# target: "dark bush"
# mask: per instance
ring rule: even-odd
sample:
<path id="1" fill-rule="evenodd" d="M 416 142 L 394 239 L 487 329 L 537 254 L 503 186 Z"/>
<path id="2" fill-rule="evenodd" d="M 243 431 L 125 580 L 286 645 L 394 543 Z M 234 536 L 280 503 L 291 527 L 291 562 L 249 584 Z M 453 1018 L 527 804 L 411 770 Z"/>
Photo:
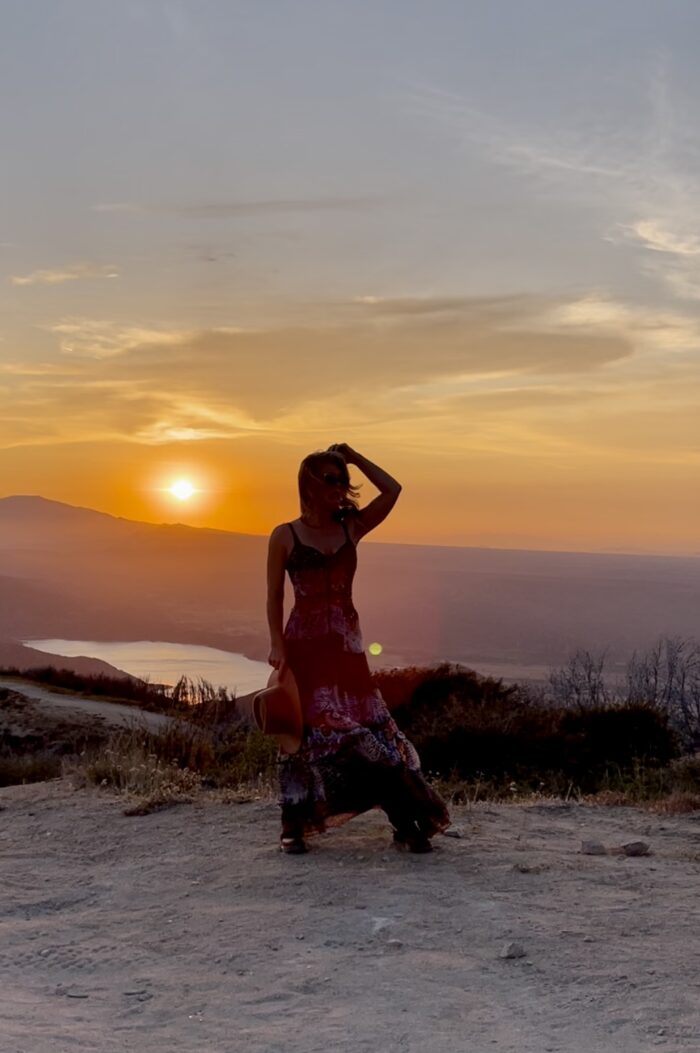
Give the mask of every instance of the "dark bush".
<path id="1" fill-rule="evenodd" d="M 393 710 L 393 717 L 417 747 L 425 770 L 442 778 L 483 779 L 497 782 L 511 780 L 534 789 L 546 784 L 551 790 L 569 784 L 584 792 L 593 792 L 609 770 L 626 771 L 641 763 L 649 767 L 663 766 L 680 753 L 678 743 L 663 713 L 644 704 L 611 706 L 573 712 L 568 710 L 533 704 L 517 686 L 504 686 L 500 680 L 481 677 L 471 671 L 443 664 L 421 677 L 416 669 L 408 670 L 406 680 L 412 691 L 409 698 Z M 400 669 L 391 678 L 392 697 L 400 697 Z M 375 675 L 375 682 L 382 691 L 382 680 Z"/>

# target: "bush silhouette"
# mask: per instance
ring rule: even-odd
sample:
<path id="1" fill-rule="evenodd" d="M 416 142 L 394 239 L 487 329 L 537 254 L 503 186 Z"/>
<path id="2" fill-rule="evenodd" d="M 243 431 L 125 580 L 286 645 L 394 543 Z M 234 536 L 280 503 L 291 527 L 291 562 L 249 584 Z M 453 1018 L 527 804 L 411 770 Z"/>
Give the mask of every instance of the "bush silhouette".
<path id="1" fill-rule="evenodd" d="M 663 712 L 641 703 L 605 706 L 578 711 L 532 703 L 518 686 L 504 686 L 500 680 L 479 676 L 470 670 L 446 664 L 431 670 L 407 669 L 402 683 L 402 670 L 375 674 L 374 681 L 386 699 L 385 685 L 392 702 L 401 701 L 392 711 L 399 726 L 417 746 L 424 770 L 444 778 L 456 777 L 465 780 L 516 781 L 522 786 L 541 787 L 543 783 L 555 790 L 568 783 L 585 792 L 595 792 L 610 771 L 631 771 L 640 763 L 652 768 L 667 765 L 681 750 Z"/>

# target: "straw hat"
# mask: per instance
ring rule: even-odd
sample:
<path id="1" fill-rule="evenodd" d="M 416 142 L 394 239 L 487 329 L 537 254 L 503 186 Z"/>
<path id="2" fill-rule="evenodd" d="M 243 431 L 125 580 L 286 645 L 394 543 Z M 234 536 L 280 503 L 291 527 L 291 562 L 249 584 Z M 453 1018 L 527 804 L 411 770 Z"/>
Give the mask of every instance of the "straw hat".
<path id="1" fill-rule="evenodd" d="M 284 662 L 279 670 L 273 669 L 270 675 L 267 687 L 254 695 L 252 702 L 252 714 L 255 722 L 262 732 L 276 738 L 285 753 L 297 753 L 301 743 L 303 727 L 302 707 L 296 681 L 287 663 Z"/>

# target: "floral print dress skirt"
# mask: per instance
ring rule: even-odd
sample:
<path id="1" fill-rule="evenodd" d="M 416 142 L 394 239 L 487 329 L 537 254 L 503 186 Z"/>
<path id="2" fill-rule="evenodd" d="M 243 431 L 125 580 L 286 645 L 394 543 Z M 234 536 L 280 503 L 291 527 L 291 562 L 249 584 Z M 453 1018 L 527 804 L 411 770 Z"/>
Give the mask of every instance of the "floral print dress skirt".
<path id="1" fill-rule="evenodd" d="M 416 749 L 394 722 L 378 689 L 373 685 L 351 592 L 358 554 L 345 526 L 345 544 L 329 555 L 301 542 L 290 522 L 294 543 L 286 568 L 294 588 L 294 604 L 284 629 L 286 658 L 298 684 L 303 710 L 304 728 L 302 744 L 297 754 L 280 754 L 278 764 L 283 835 L 302 836 L 324 831 L 374 807 L 383 808 L 395 829 L 401 833 L 416 829 L 427 838 L 449 826 L 450 820 L 446 805 L 424 779 Z"/>

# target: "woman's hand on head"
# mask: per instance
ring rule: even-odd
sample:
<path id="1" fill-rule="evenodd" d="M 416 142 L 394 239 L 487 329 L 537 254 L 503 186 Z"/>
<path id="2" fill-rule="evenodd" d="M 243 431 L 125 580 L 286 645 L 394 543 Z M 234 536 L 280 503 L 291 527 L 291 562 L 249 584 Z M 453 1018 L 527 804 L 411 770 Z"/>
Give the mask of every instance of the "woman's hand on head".
<path id="1" fill-rule="evenodd" d="M 328 451 L 329 452 L 339 453 L 347 463 L 353 463 L 355 456 L 355 452 L 347 443 L 336 443 L 329 446 Z"/>

